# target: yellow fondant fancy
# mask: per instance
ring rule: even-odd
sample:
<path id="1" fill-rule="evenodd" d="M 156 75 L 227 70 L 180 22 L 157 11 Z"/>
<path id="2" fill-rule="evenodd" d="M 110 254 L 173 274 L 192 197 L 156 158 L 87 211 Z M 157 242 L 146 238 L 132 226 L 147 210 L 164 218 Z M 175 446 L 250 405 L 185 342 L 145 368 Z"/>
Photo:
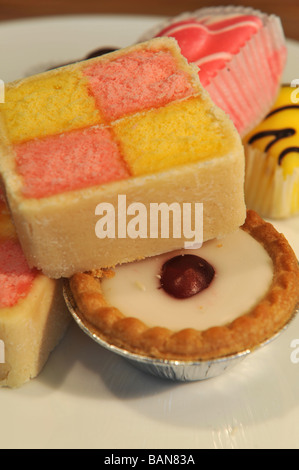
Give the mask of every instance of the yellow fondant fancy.
<path id="1" fill-rule="evenodd" d="M 247 148 L 246 155 L 247 160 L 245 189 L 248 207 L 257 210 L 262 216 L 280 218 L 296 214 L 299 210 L 299 104 L 295 98 L 299 91 L 291 85 L 282 85 L 278 98 L 273 107 L 263 121 L 246 137 L 244 142 Z"/>
<path id="2" fill-rule="evenodd" d="M 277 164 L 282 165 L 284 176 L 292 174 L 295 168 L 299 167 L 299 104 L 294 103 L 292 98 L 293 88 L 288 86 L 282 86 L 278 99 L 270 112 L 262 122 L 256 127 L 252 133 L 248 135 L 246 141 L 255 146 L 264 152 L 270 151 L 271 156 L 277 160 Z"/>

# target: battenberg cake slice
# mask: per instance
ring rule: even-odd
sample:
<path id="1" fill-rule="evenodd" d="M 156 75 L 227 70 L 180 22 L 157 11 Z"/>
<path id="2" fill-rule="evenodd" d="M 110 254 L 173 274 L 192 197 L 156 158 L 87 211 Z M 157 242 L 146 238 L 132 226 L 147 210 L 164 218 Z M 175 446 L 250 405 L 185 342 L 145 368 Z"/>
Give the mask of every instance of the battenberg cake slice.
<path id="1" fill-rule="evenodd" d="M 17 237 L 2 194 L 0 192 L 0 344 L 1 348 L 0 361 L 0 385 L 13 388 L 19 387 L 31 379 L 36 377 L 43 368 L 50 354 L 64 335 L 71 318 L 66 309 L 61 290 L 61 281 L 51 280 L 36 270 L 29 268 Z"/>
<path id="2" fill-rule="evenodd" d="M 150 226 L 150 205 L 192 204 L 203 203 L 203 241 L 227 234 L 237 229 L 245 221 L 244 184 L 244 153 L 240 138 L 234 126 L 224 112 L 216 107 L 200 84 L 196 68 L 186 62 L 174 38 L 157 38 L 103 56 L 60 68 L 8 84 L 5 89 L 5 103 L 0 106 L 0 173 L 9 205 L 23 250 L 30 266 L 40 269 L 51 278 L 68 277 L 77 272 L 112 266 L 179 248 L 185 245 L 186 236 L 150 237 L 148 230 L 142 237 L 136 228 L 134 237 L 119 227 L 121 218 L 136 215 L 136 204 L 145 208 L 146 227 Z M 96 227 L 107 207 L 114 209 L 115 235 L 96 231 Z"/>

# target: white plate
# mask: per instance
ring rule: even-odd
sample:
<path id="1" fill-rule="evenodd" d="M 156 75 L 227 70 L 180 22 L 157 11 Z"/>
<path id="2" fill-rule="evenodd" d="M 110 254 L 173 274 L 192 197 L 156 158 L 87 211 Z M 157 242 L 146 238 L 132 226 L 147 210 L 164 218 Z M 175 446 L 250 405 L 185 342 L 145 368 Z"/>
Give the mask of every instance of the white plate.
<path id="1" fill-rule="evenodd" d="M 98 346 L 74 324 L 59 347 L 55 350 L 39 377 L 18 390 L 0 389 L 0 448 L 89 448 L 110 449 L 108 456 L 116 449 L 284 448 L 299 448 L 299 354 L 290 344 L 299 337 L 299 317 L 278 340 L 249 357 L 222 376 L 203 382 L 177 384 L 149 376 L 137 370 L 123 359 Z M 17 21 L 0 24 L 0 53 L 1 61 L 0 78 L 5 81 L 17 79 L 46 66 L 76 59 L 101 46 L 126 46 L 136 41 L 143 32 L 161 19 L 156 17 L 83 16 Z M 299 78 L 299 44 L 290 40 L 288 64 L 283 81 Z M 276 224 L 289 239 L 299 257 L 299 218 Z"/>

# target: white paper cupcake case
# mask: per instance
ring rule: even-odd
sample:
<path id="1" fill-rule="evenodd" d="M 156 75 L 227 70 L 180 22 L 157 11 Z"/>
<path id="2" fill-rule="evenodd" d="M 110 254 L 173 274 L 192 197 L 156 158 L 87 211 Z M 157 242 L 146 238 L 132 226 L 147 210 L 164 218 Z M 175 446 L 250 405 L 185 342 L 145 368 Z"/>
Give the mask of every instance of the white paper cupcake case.
<path id="1" fill-rule="evenodd" d="M 266 153 L 247 144 L 245 147 L 245 183 L 244 188 L 246 205 L 249 209 L 253 209 L 261 216 L 265 218 L 281 219 L 290 217 L 296 213 L 293 202 L 297 191 L 297 201 L 299 197 L 299 168 L 295 168 L 292 174 L 284 178 L 283 170 L 277 163 L 276 159 L 272 158 Z"/>

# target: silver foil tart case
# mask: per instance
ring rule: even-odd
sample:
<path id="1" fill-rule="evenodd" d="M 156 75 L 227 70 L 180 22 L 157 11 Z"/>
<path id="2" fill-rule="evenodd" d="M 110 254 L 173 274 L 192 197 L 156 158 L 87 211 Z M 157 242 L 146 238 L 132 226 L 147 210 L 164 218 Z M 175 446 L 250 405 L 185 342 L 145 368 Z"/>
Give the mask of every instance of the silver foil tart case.
<path id="1" fill-rule="evenodd" d="M 273 341 L 287 328 L 299 310 L 298 304 L 293 314 L 286 324 L 269 339 L 251 349 L 247 349 L 234 354 L 210 360 L 196 361 L 167 360 L 154 358 L 133 353 L 124 349 L 118 347 L 106 341 L 96 332 L 89 327 L 78 313 L 78 309 L 75 302 L 67 279 L 64 279 L 63 293 L 66 304 L 73 318 L 82 331 L 102 347 L 122 357 L 138 369 L 146 373 L 165 379 L 181 382 L 201 381 L 216 377 L 222 374 L 238 364 L 245 359 L 248 355 Z"/>

